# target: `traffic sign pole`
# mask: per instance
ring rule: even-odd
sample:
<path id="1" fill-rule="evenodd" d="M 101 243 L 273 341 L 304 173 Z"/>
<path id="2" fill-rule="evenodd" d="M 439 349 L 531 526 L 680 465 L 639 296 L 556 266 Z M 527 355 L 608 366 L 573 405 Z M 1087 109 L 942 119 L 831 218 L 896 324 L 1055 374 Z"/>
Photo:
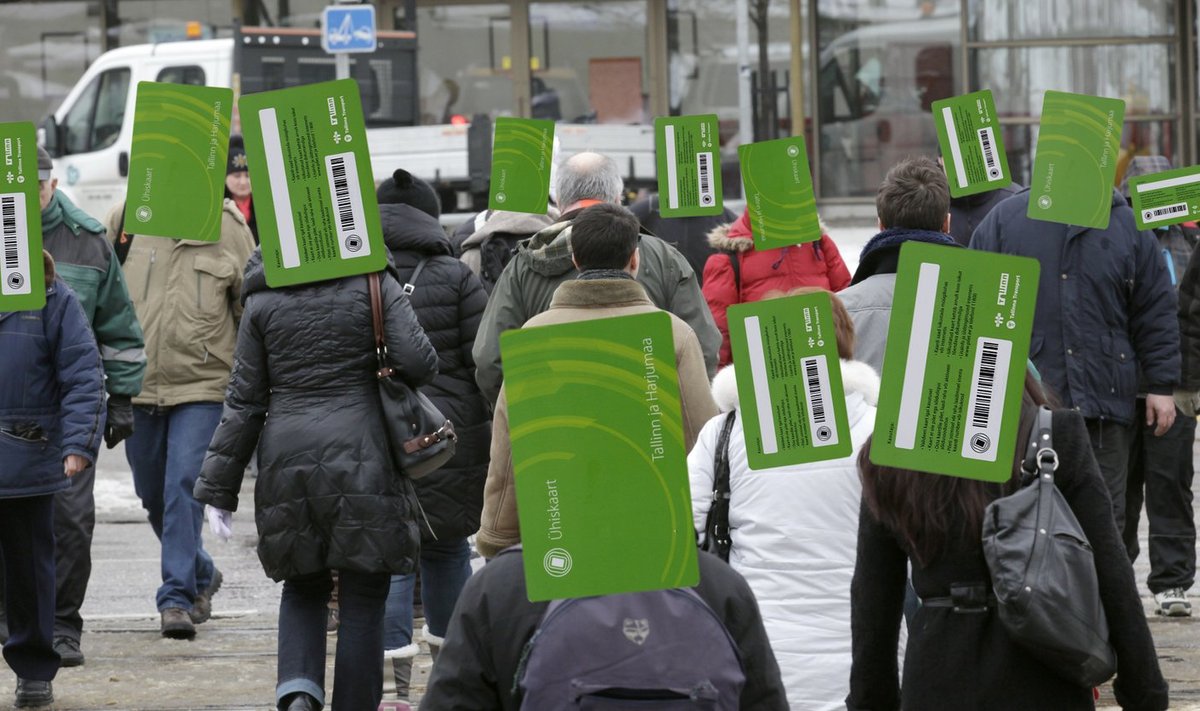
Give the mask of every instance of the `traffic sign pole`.
<path id="1" fill-rule="evenodd" d="M 346 53 L 339 53 L 335 55 L 335 70 L 337 80 L 350 78 L 350 56 Z"/>

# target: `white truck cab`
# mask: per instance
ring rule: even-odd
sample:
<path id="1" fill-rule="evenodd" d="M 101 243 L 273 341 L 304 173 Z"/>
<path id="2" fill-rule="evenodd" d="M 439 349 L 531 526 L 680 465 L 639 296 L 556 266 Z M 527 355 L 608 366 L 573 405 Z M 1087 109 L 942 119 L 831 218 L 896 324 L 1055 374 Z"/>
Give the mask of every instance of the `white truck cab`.
<path id="1" fill-rule="evenodd" d="M 109 51 L 96 59 L 43 126 L 43 141 L 54 159 L 54 176 L 59 180 L 59 189 L 88 214 L 101 220 L 113 205 L 125 198 L 137 82 L 150 81 L 229 87 L 232 74 L 233 40 L 229 38 L 132 46 Z"/>

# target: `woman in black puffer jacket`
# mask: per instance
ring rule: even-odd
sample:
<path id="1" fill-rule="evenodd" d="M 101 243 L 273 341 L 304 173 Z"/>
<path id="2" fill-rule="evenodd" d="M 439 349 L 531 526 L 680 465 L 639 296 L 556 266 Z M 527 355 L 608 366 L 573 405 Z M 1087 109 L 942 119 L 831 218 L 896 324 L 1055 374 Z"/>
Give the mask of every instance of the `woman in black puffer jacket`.
<path id="1" fill-rule="evenodd" d="M 224 511 L 235 511 L 245 468 L 257 446 L 259 473 L 255 490 L 255 516 L 259 537 L 258 554 L 268 576 L 284 583 L 280 609 L 277 702 L 280 710 L 314 711 L 327 705 L 324 696 L 326 606 L 332 587 L 330 569 L 339 570 L 341 624 L 338 637 L 333 706 L 340 709 L 376 709 L 382 693 L 383 616 L 391 575 L 413 572 L 420 542 L 418 505 L 408 479 L 395 476 L 380 408 L 368 281 L 366 275 L 276 289 L 267 287 L 260 250 L 256 250 L 247 264 L 243 290 L 245 304 L 225 406 L 194 491 L 197 500 Z M 382 274 L 381 291 L 390 363 L 412 388 L 429 383 L 437 373 L 436 355 L 399 283 L 389 271 Z"/>
<path id="2" fill-rule="evenodd" d="M 391 252 L 401 283 L 411 284 L 410 300 L 420 322 L 438 354 L 439 375 L 422 390 L 453 423 L 459 438 L 454 457 L 442 468 L 414 483 L 429 524 L 422 520 L 421 594 L 426 622 L 424 637 L 436 656 L 460 592 L 471 573 L 467 537 L 478 530 L 489 457 L 491 434 L 491 409 L 476 383 L 472 348 L 488 296 L 477 276 L 453 255 L 450 240 L 437 219 L 440 211 L 436 194 L 427 183 L 399 169 L 377 191 L 385 242 Z M 405 699 L 406 680 L 417 645 L 413 643 L 413 575 L 393 577 L 385 627 L 385 648 L 391 658 L 399 695 Z"/>

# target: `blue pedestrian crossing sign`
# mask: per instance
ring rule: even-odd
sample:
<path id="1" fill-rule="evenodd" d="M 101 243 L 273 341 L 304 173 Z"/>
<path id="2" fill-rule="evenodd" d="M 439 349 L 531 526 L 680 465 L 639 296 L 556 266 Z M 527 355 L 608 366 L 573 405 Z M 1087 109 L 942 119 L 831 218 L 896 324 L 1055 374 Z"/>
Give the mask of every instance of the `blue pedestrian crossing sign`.
<path id="1" fill-rule="evenodd" d="M 324 8 L 322 15 L 322 48 L 329 53 L 375 52 L 376 48 L 376 16 L 374 4 L 361 5 L 335 5 Z"/>

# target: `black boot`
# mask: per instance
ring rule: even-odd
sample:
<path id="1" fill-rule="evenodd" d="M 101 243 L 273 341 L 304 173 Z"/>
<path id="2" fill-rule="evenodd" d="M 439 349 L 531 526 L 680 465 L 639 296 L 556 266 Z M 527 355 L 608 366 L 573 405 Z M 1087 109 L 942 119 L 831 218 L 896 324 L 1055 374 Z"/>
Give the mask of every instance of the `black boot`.
<path id="1" fill-rule="evenodd" d="M 51 681 L 30 680 L 18 678 L 15 693 L 15 708 L 22 708 L 48 706 L 54 702 Z"/>

